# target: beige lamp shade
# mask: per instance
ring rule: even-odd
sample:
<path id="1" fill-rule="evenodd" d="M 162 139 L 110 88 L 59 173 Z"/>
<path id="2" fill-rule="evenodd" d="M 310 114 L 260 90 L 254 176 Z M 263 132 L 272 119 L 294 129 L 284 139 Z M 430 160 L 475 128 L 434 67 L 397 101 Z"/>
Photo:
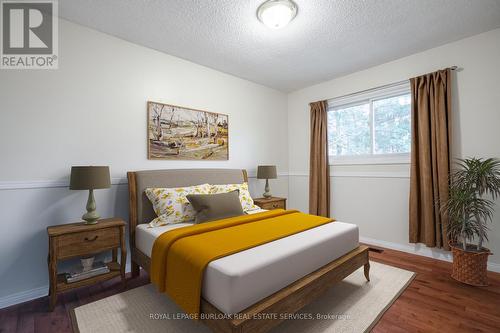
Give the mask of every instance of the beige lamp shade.
<path id="1" fill-rule="evenodd" d="M 263 165 L 262 166 L 258 166 L 257 173 L 257 178 L 260 179 L 276 179 L 277 177 L 276 165 Z"/>
<path id="2" fill-rule="evenodd" d="M 111 184 L 110 179 L 110 174 L 108 166 L 73 166 L 71 169 L 70 190 L 88 190 L 109 188 Z"/>

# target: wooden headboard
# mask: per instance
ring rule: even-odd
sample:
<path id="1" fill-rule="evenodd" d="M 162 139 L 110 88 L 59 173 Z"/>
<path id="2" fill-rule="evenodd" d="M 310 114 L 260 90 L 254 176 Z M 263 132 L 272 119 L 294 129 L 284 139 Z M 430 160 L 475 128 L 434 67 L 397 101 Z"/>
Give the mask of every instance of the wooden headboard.
<path id="1" fill-rule="evenodd" d="M 246 170 L 236 169 L 168 169 L 166 170 L 150 170 L 129 172 L 127 173 L 129 189 L 129 231 L 131 248 L 135 248 L 135 229 L 138 224 L 148 223 L 156 217 L 151 204 L 144 192 L 146 188 L 160 187 L 165 188 L 191 186 L 205 183 L 214 184 L 226 184 L 247 182 L 248 179 Z"/>

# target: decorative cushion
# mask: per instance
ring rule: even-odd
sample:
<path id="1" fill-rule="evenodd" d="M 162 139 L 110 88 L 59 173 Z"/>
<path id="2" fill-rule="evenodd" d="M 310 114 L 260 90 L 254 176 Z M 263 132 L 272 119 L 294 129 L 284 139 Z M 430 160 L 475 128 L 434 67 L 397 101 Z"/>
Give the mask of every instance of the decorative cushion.
<path id="1" fill-rule="evenodd" d="M 244 215 L 244 213 L 239 198 L 239 190 L 226 193 L 212 194 L 191 194 L 187 195 L 187 198 L 196 212 L 196 223 L 200 223 L 222 219 L 237 216 Z"/>
<path id="2" fill-rule="evenodd" d="M 210 184 L 202 184 L 188 187 L 170 188 L 148 188 L 144 191 L 146 195 L 152 203 L 153 209 L 157 215 L 155 219 L 149 223 L 150 227 L 155 227 L 170 224 L 193 221 L 195 218 L 196 213 L 186 197 L 189 194 L 210 194 Z"/>
<path id="3" fill-rule="evenodd" d="M 255 205 L 253 200 L 249 192 L 248 183 L 245 182 L 240 184 L 229 184 L 211 185 L 210 194 L 226 193 L 237 190 L 239 191 L 239 198 L 244 212 L 260 208 Z"/>

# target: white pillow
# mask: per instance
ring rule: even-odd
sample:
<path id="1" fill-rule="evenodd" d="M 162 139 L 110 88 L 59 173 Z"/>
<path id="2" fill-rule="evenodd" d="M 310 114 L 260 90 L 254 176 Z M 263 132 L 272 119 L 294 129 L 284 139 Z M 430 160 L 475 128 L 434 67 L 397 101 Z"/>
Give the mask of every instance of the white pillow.
<path id="1" fill-rule="evenodd" d="M 186 197 L 188 194 L 209 194 L 211 188 L 209 184 L 203 184 L 188 187 L 170 188 L 148 188 L 145 190 L 145 194 L 151 202 L 154 210 L 158 217 L 149 223 L 149 227 L 154 227 L 171 224 L 193 221 L 195 218 L 196 213 Z"/>
<path id="2" fill-rule="evenodd" d="M 221 193 L 225 193 L 230 192 L 235 190 L 239 190 L 239 198 L 244 212 L 247 212 L 251 210 L 258 209 L 259 207 L 255 205 L 253 200 L 249 192 L 248 185 L 246 182 L 239 184 L 227 184 L 211 185 L 210 193 L 214 194 Z"/>

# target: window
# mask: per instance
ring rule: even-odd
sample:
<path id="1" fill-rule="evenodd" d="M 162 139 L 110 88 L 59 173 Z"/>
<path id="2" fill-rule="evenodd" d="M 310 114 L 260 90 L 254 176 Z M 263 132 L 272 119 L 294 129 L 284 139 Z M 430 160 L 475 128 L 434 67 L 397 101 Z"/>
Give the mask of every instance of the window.
<path id="1" fill-rule="evenodd" d="M 328 145 L 331 164 L 373 164 L 408 163 L 411 143 L 411 129 L 410 125 L 411 107 L 411 97 L 409 83 L 403 83 L 331 100 L 328 103 Z"/>

